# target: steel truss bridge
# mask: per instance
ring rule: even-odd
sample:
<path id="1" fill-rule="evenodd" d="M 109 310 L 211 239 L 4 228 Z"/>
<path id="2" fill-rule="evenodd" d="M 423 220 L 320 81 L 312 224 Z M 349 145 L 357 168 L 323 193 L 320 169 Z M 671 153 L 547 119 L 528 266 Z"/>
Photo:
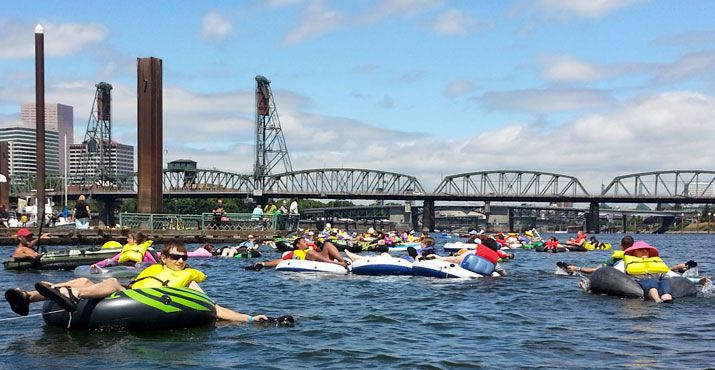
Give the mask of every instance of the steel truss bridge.
<path id="1" fill-rule="evenodd" d="M 510 170 L 473 172 L 446 176 L 433 192 L 427 192 L 415 177 L 398 173 L 364 169 L 344 168 L 324 168 L 288 172 L 266 176 L 264 189 L 255 189 L 254 176 L 213 169 L 203 169 L 180 171 L 164 169 L 163 174 L 163 191 L 165 196 L 191 198 L 232 196 L 259 197 L 286 197 L 340 199 L 377 199 L 435 201 L 561 202 L 658 203 L 715 203 L 715 171 L 699 170 L 679 170 L 646 172 L 617 176 L 598 194 L 590 194 L 576 177 L 562 174 L 532 171 Z M 134 173 L 123 177 L 79 185 L 70 185 L 66 192 L 71 196 L 92 194 L 97 199 L 129 198 L 136 197 L 138 176 Z M 11 197 L 22 197 L 30 194 L 35 187 L 34 177 L 11 177 Z M 56 195 L 65 192 L 63 177 L 47 176 L 46 188 L 54 189 Z"/>

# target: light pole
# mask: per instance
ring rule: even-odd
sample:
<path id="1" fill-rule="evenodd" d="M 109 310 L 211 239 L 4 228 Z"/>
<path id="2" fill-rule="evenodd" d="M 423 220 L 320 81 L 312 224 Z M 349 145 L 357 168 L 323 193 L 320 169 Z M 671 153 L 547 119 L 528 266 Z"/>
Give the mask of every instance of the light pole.
<path id="1" fill-rule="evenodd" d="M 712 225 L 712 219 L 713 213 L 711 212 L 709 212 L 708 227 L 708 234 L 710 234 L 710 232 Z"/>
<path id="2" fill-rule="evenodd" d="M 682 213 L 680 214 L 681 218 L 681 226 L 680 224 L 681 230 L 681 234 L 685 233 L 684 232 L 684 213 Z"/>

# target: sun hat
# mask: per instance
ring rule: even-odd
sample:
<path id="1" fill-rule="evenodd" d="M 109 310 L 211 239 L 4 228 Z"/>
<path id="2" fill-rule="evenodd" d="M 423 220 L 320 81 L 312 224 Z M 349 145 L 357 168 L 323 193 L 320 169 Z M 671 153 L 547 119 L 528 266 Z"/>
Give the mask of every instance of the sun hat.
<path id="1" fill-rule="evenodd" d="M 624 249 L 624 254 L 627 255 L 633 255 L 633 253 L 637 250 L 648 250 L 648 253 L 649 257 L 655 257 L 659 256 L 659 254 L 658 250 L 654 247 L 643 241 L 636 241 L 633 245 L 625 250 Z"/>

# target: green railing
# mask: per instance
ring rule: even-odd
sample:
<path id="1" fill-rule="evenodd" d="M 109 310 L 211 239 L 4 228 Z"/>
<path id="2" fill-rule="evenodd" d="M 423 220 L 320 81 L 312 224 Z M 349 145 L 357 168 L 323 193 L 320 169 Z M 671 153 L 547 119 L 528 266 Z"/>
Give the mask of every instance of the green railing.
<path id="1" fill-rule="evenodd" d="M 249 213 L 225 213 L 221 218 L 216 218 L 213 213 L 205 213 L 197 215 L 177 214 L 155 214 L 133 213 L 119 213 L 119 223 L 123 228 L 153 230 L 269 230 L 274 231 L 280 229 L 284 229 L 289 226 L 288 217 L 279 214 L 256 217 Z"/>

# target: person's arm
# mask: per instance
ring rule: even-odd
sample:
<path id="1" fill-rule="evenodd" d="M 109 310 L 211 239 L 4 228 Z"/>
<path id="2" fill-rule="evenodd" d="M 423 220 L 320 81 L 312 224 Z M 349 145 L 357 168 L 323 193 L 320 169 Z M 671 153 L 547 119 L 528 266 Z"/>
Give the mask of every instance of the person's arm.
<path id="1" fill-rule="evenodd" d="M 579 272 L 587 274 L 591 274 L 592 273 L 598 269 L 598 267 L 594 268 L 585 267 L 581 267 L 573 265 L 569 265 L 566 269 L 567 271 L 572 273 L 575 272 Z"/>

